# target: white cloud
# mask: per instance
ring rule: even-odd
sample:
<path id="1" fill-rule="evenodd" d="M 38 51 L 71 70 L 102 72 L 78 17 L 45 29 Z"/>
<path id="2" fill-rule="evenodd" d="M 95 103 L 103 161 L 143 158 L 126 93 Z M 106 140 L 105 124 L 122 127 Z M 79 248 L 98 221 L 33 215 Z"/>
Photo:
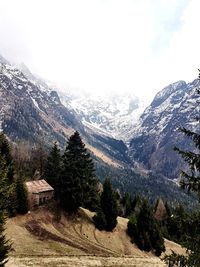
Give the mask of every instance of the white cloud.
<path id="1" fill-rule="evenodd" d="M 0 0 L 1 15 L 0 20 L 0 53 L 12 60 L 23 61 L 37 73 L 51 80 L 65 82 L 73 87 L 93 91 L 131 91 L 144 98 L 150 99 L 160 89 L 169 83 L 181 79 L 191 80 L 195 78 L 196 70 L 200 61 L 198 53 L 199 41 L 197 29 L 199 22 L 198 12 L 200 5 L 199 0 L 161 0 L 73 0 Z"/>

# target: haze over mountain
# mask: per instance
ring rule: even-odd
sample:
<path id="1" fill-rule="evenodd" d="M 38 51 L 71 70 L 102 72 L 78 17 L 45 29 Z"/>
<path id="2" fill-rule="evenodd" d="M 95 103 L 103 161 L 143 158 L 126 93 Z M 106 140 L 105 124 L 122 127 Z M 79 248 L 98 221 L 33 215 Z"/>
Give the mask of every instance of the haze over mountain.
<path id="1" fill-rule="evenodd" d="M 104 157 L 107 161 L 118 160 L 126 162 L 127 161 L 126 152 L 126 147 L 123 143 L 118 141 L 113 138 L 104 135 L 99 136 L 99 134 L 91 129 L 84 126 L 75 111 L 67 108 L 63 106 L 56 91 L 51 88 L 42 80 L 32 74 L 25 66 L 18 67 L 14 66 L 1 57 L 0 66 L 0 120 L 1 128 L 12 141 L 24 140 L 34 143 L 45 140 L 46 144 L 51 145 L 53 141 L 58 141 L 63 148 L 68 137 L 76 130 L 80 132 L 91 151 L 100 158 Z M 118 144 L 118 149 L 113 148 Z"/>
<path id="2" fill-rule="evenodd" d="M 182 165 L 181 161 L 173 151 L 173 144 L 183 145 L 184 149 L 187 144 L 177 130 L 177 126 L 185 125 L 192 116 L 190 98 L 194 89 L 197 85 L 197 81 L 187 84 L 182 81 L 168 86 L 157 95 L 152 103 L 139 118 L 137 117 L 142 105 L 135 96 L 131 95 L 118 94 L 107 98 L 84 95 L 78 91 L 69 90 L 67 94 L 56 92 L 56 86 L 51 86 L 43 80 L 32 74 L 25 65 L 15 66 L 1 57 L 0 68 L 0 121 L 1 128 L 12 142 L 16 143 L 24 141 L 34 144 L 42 141 L 47 148 L 52 145 L 54 141 L 58 141 L 62 149 L 63 149 L 68 138 L 75 130 L 79 131 L 83 140 L 95 159 L 97 176 L 102 179 L 108 175 L 112 178 L 116 187 L 129 192 L 133 195 L 139 193 L 147 195 L 153 200 L 158 193 L 167 199 L 176 201 L 177 197 L 183 201 L 190 201 L 184 192 L 180 191 L 176 184 L 167 180 L 177 178 L 179 174 L 179 169 Z"/>
<path id="3" fill-rule="evenodd" d="M 45 0 L 41 1 L 29 0 L 7 0 L 0 3 L 1 14 L 0 23 L 0 33 L 1 37 L 0 52 L 9 60 L 16 63 L 23 62 L 34 72 L 49 80 L 57 82 L 65 82 L 69 87 L 97 93 L 101 91 L 108 92 L 128 92 L 147 100 L 149 105 L 159 89 L 175 81 L 183 79 L 187 82 L 191 81 L 196 74 L 199 63 L 199 52 L 200 40 L 196 31 L 196 25 L 199 25 L 200 18 L 198 13 L 200 2 L 196 0 L 150 1 L 115 0 L 107 1 L 101 0 L 93 1 L 87 0 L 65 1 Z"/>
<path id="4" fill-rule="evenodd" d="M 83 124 L 88 127 L 101 132 L 105 134 L 124 141 L 127 141 L 131 138 L 133 130 L 138 120 L 144 109 L 144 103 L 137 97 L 132 94 L 128 93 L 115 93 L 94 95 L 86 93 L 85 94 L 81 93 L 73 96 L 66 93 L 58 92 L 62 103 L 67 107 L 71 107 L 79 116 Z"/>

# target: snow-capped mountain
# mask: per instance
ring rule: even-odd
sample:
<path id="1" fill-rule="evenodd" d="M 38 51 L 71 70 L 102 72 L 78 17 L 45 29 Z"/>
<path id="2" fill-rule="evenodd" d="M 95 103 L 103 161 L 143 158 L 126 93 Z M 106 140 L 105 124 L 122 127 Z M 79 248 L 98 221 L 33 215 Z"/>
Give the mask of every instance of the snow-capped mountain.
<path id="1" fill-rule="evenodd" d="M 78 90 L 70 90 L 63 95 L 59 96 L 55 90 L 55 86 L 50 85 L 30 72 L 24 65 L 18 66 L 14 66 L 0 56 L 0 127 L 11 141 L 16 143 L 22 140 L 33 144 L 43 141 L 46 146 L 52 145 L 53 141 L 58 141 L 61 147 L 64 148 L 68 138 L 75 130 L 79 131 L 84 142 L 95 160 L 95 165 L 97 169 L 97 175 L 103 179 L 108 175 L 112 178 L 115 186 L 120 188 L 124 191 L 128 191 L 132 194 L 143 192 L 141 193 L 145 195 L 157 196 L 158 188 L 163 196 L 168 192 L 172 199 L 177 193 L 177 186 L 172 182 L 167 180 L 160 176 L 148 176 L 148 172 L 140 172 L 141 176 L 132 169 L 133 162 L 142 163 L 146 169 L 155 169 L 155 171 L 163 171 L 167 177 L 167 171 L 171 176 L 173 167 L 178 161 L 173 164 L 173 159 L 171 153 L 171 144 L 174 137 L 176 127 L 181 120 L 188 121 L 188 116 L 193 112 L 190 107 L 191 101 L 195 101 L 194 97 L 190 97 L 190 92 L 195 88 L 197 81 L 188 85 L 182 81 L 169 87 L 164 91 L 158 94 L 150 106 L 143 114 L 138 128 L 131 128 L 135 123 L 136 113 L 139 109 L 140 105 L 136 97 L 124 94 L 122 98 L 120 95 L 104 98 L 96 97 L 92 97 L 88 95 L 82 96 Z M 127 133 L 132 133 L 133 137 L 130 148 L 130 159 L 127 145 L 121 140 L 116 140 L 113 136 L 123 137 L 123 140 L 127 138 Z M 61 103 L 60 96 L 64 104 L 65 101 L 65 106 Z M 185 195 L 182 195 L 182 199 L 185 199 Z M 191 125 L 195 126 L 192 122 L 191 118 Z"/>
<path id="2" fill-rule="evenodd" d="M 69 108 L 70 103 L 71 108 L 76 111 L 82 121 L 83 124 L 92 129 L 105 134 L 113 137 L 120 140 L 127 141 L 132 135 L 134 127 L 140 115 L 144 109 L 144 104 L 135 96 L 129 93 L 118 93 L 99 95 L 79 94 L 79 96 L 68 95 L 62 92 L 59 93 L 62 103 Z"/>
<path id="3" fill-rule="evenodd" d="M 87 146 L 97 157 L 113 164 L 117 161 L 119 161 L 119 165 L 128 161 L 126 145 L 122 142 L 93 130 L 83 125 L 78 115 L 72 107 L 68 108 L 62 104 L 58 95 L 57 92 L 41 79 L 31 73 L 26 66 L 22 65 L 17 67 L 10 63 L 2 57 L 0 57 L 0 129 L 4 131 L 11 141 L 25 140 L 31 143 L 36 143 L 40 141 L 44 141 L 46 145 L 51 145 L 54 141 L 58 141 L 63 149 L 67 140 L 67 139 L 75 130 L 79 131 Z"/>
<path id="4" fill-rule="evenodd" d="M 29 80 L 19 69 L 9 64 L 0 63 L 0 115 L 1 127 L 13 140 L 20 139 L 27 139 L 28 136 L 33 142 L 45 136 L 45 140 L 49 141 L 53 139 L 57 136 L 60 141 L 64 142 L 65 137 L 64 130 L 66 127 L 71 132 L 74 127 L 81 128 L 81 126 L 77 120 L 74 113 L 68 110 L 62 105 L 56 92 L 50 90 L 33 80 Z M 57 131 L 55 130 L 57 126 Z"/>
<path id="5" fill-rule="evenodd" d="M 130 154 L 133 160 L 137 161 L 146 168 L 156 173 L 160 173 L 169 178 L 177 178 L 181 168 L 183 167 L 183 163 L 180 158 L 173 149 L 175 145 L 185 149 L 191 148 L 190 143 L 178 129 L 180 127 L 185 127 L 190 129 L 199 130 L 199 123 L 195 119 L 199 112 L 197 100 L 199 97 L 195 92 L 195 90 L 199 84 L 199 80 L 195 80 L 191 83 L 187 83 L 183 81 L 177 82 L 166 87 L 158 93 L 149 107 L 144 112 L 140 118 L 140 122 L 135 129 L 130 145 Z"/>

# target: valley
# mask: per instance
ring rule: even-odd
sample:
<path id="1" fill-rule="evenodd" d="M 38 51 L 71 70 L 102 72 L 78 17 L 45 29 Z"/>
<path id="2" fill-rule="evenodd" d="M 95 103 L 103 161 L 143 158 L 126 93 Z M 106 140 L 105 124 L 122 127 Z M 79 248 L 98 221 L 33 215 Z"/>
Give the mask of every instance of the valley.
<path id="1" fill-rule="evenodd" d="M 160 192 L 160 196 L 169 201 L 183 201 L 197 203 L 194 199 L 187 196 L 185 192 L 179 193 L 178 183 L 180 170 L 183 166 L 181 159 L 173 150 L 175 144 L 187 149 L 190 145 L 177 130 L 179 126 L 187 126 L 196 129 L 199 125 L 192 123 L 193 117 L 197 116 L 198 111 L 194 109 L 191 111 L 191 102 L 196 98 L 191 96 L 198 85 L 198 81 L 187 84 L 182 80 L 166 87 L 157 94 L 149 107 L 144 110 L 144 104 L 132 94 L 117 94 L 101 96 L 92 96 L 74 89 L 66 88 L 65 92 L 55 85 L 48 83 L 34 75 L 30 71 L 25 65 L 15 66 L 0 56 L 0 127 L 14 145 L 22 143 L 28 143 L 30 147 L 35 147 L 37 143 L 43 143 L 47 151 L 53 142 L 57 141 L 63 152 L 68 137 L 77 129 L 96 162 L 97 173 L 100 180 L 109 174 L 118 189 L 128 191 L 132 194 L 139 193 L 148 196 L 154 200 L 157 196 L 155 192 Z"/>
<path id="2" fill-rule="evenodd" d="M 199 0 L 153 1 L 63 0 L 57 1 L 9 0 L 0 2 L 0 176 L 0 267 L 187 267 L 200 267 L 200 79 L 199 52 L 200 40 L 196 29 L 200 22 L 199 10 L 200 4 Z"/>

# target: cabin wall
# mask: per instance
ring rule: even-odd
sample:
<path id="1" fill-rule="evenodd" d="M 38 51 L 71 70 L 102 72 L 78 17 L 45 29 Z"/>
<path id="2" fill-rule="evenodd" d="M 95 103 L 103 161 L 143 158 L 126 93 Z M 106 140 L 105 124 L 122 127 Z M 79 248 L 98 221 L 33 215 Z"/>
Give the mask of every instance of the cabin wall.
<path id="1" fill-rule="evenodd" d="M 28 198 L 29 208 L 30 210 L 38 206 L 46 203 L 53 198 L 54 194 L 54 191 L 49 191 L 45 192 L 35 193 L 29 192 L 28 194 Z"/>

